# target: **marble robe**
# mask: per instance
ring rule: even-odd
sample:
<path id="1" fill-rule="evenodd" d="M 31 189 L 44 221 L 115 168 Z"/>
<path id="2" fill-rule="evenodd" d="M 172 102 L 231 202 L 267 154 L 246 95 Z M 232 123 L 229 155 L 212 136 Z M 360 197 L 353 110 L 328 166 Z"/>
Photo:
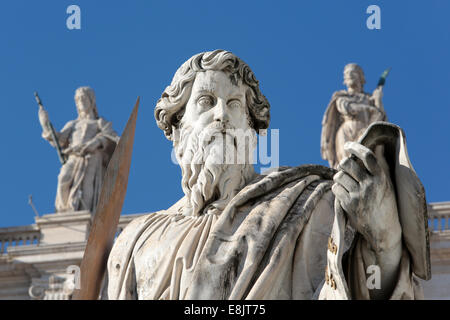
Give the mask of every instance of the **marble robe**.
<path id="1" fill-rule="evenodd" d="M 112 123 L 102 118 L 96 119 L 78 119 L 68 122 L 61 131 L 56 133 L 63 153 L 66 155 L 67 160 L 61 168 L 58 178 L 57 195 L 56 193 L 55 206 L 56 212 L 87 210 L 94 212 L 99 198 L 103 177 L 112 154 L 119 139 L 118 134 L 113 130 Z M 73 150 L 79 148 L 94 140 L 96 140 L 100 143 L 100 147 L 96 150 L 83 156 Z M 53 147 L 55 145 L 49 132 L 44 131 L 42 135 L 44 139 L 48 140 Z"/>
<path id="2" fill-rule="evenodd" d="M 325 273 L 329 257 L 329 239 L 335 217 L 334 196 L 330 190 L 334 170 L 320 166 L 307 165 L 293 168 L 284 168 L 258 178 L 250 183 L 234 197 L 220 215 L 184 216 L 177 212 L 183 204 L 183 198 L 171 208 L 135 219 L 123 231 L 116 240 L 108 260 L 106 280 L 102 292 L 102 299 L 311 299 L 368 298 L 368 290 L 365 286 L 366 276 L 357 237 L 351 246 L 353 237 L 344 240 L 347 253 L 344 265 L 348 266 L 345 278 L 341 280 L 336 273 L 337 281 L 350 281 L 351 296 L 333 295 L 336 290 L 325 283 Z M 405 246 L 397 282 L 391 298 L 417 299 L 421 297 L 420 288 L 410 267 L 408 251 Z M 339 282 L 337 292 L 343 288 Z"/>
<path id="3" fill-rule="evenodd" d="M 377 108 L 370 99 L 372 97 L 367 93 L 359 93 L 350 95 L 347 91 L 343 90 L 334 93 L 326 110 L 322 122 L 321 152 L 323 158 L 329 161 L 331 167 L 336 168 L 339 162 L 349 155 L 344 149 L 345 142 L 350 141 L 357 141 L 371 123 L 378 121 L 387 121 L 387 117 L 384 111 Z"/>

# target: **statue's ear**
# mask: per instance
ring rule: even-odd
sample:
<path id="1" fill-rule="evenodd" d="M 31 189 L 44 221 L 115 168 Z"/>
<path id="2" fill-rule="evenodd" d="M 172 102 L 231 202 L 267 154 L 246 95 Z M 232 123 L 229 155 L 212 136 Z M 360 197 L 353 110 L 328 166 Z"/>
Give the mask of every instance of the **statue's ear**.
<path id="1" fill-rule="evenodd" d="M 170 136 L 167 136 L 168 139 L 172 141 L 176 141 L 179 137 L 180 125 L 182 119 L 184 115 L 185 109 L 185 107 L 182 107 L 180 111 L 174 114 L 171 118 L 170 125 L 171 123 L 171 131 Z"/>
<path id="2" fill-rule="evenodd" d="M 176 121 L 174 123 L 177 127 L 183 117 L 185 112 L 186 107 L 184 106 L 181 110 L 176 113 L 175 118 Z"/>
<path id="3" fill-rule="evenodd" d="M 185 106 L 183 107 L 171 117 L 171 121 L 170 121 L 173 128 L 179 128 L 179 125 L 184 115 L 185 111 Z"/>

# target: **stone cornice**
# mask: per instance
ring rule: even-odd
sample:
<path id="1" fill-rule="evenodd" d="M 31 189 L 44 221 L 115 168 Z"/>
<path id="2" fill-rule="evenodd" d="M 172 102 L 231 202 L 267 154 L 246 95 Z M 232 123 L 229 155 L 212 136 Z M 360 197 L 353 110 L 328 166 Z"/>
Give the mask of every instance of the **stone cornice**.
<path id="1" fill-rule="evenodd" d="M 87 242 L 83 241 L 84 242 L 79 242 L 56 244 L 51 244 L 29 245 L 12 247 L 8 249 L 8 256 L 11 258 L 17 258 L 21 256 L 40 255 L 59 253 L 78 252 L 84 252 L 85 247 Z"/>
<path id="2" fill-rule="evenodd" d="M 436 211 L 440 213 L 446 213 L 450 214 L 450 202 L 435 202 L 433 203 L 429 203 L 428 206 L 429 210 Z"/>
<path id="3" fill-rule="evenodd" d="M 35 217 L 36 225 L 39 227 L 45 227 L 46 225 L 50 225 L 62 223 L 66 224 L 71 223 L 78 223 L 82 222 L 91 221 L 92 216 L 90 211 L 78 211 L 80 212 L 69 213 L 65 213 L 47 214 L 40 217 Z"/>

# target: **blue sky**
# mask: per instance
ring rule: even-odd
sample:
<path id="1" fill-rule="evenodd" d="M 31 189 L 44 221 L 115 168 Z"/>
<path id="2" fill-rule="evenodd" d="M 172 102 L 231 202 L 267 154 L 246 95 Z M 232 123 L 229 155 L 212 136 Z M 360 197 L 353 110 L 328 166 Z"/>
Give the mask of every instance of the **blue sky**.
<path id="1" fill-rule="evenodd" d="M 76 87 L 89 84 L 96 91 L 99 114 L 112 122 L 116 131 L 121 133 L 137 96 L 141 96 L 141 107 L 137 123 L 135 144 L 124 213 L 149 212 L 167 208 L 182 196 L 180 184 L 180 169 L 170 161 L 171 145 L 156 126 L 153 115 L 155 103 L 180 64 L 196 53 L 220 48 L 232 51 L 249 64 L 260 81 L 261 89 L 271 104 L 271 128 L 280 130 L 280 164 L 291 166 L 310 163 L 327 164 L 320 156 L 321 119 L 333 92 L 342 88 L 342 71 L 346 63 L 355 62 L 363 66 L 367 82 L 365 90 L 372 92 L 384 68 L 393 67 L 384 90 L 384 104 L 390 121 L 405 129 L 410 158 L 425 187 L 428 202 L 450 201 L 449 139 L 450 107 L 450 0 L 409 1 L 320 0 L 314 1 L 147 1 L 141 0 L 117 1 L 53 0 L 29 1 L 2 1 L 0 13 L 0 101 L 2 113 L 0 132 L 3 142 L 0 160 L 0 227 L 34 223 L 34 214 L 27 202 L 30 193 L 40 214 L 53 212 L 59 163 L 54 149 L 42 139 L 33 92 L 38 91 L 56 129 L 60 129 L 66 122 L 77 117 L 73 97 Z M 366 26 L 366 7 L 375 3 L 381 7 L 381 30 L 369 30 Z M 76 3 L 81 9 L 81 30 L 67 30 L 66 25 L 66 7 Z"/>

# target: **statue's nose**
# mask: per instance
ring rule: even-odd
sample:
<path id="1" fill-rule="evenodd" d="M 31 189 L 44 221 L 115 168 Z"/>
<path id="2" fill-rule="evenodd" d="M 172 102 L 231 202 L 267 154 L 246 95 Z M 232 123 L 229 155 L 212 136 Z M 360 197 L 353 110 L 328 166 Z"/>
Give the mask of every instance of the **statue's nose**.
<path id="1" fill-rule="evenodd" d="M 221 99 L 219 99 L 216 106 L 215 105 L 214 116 L 214 121 L 219 121 L 224 123 L 228 122 L 228 117 L 226 103 Z"/>

